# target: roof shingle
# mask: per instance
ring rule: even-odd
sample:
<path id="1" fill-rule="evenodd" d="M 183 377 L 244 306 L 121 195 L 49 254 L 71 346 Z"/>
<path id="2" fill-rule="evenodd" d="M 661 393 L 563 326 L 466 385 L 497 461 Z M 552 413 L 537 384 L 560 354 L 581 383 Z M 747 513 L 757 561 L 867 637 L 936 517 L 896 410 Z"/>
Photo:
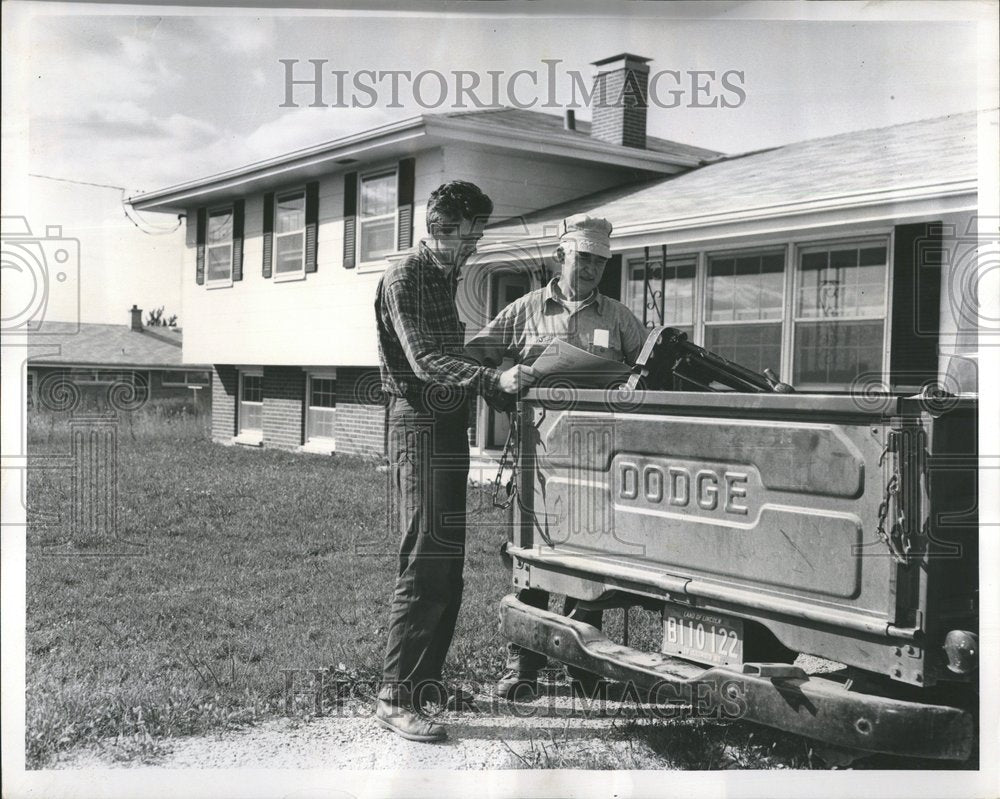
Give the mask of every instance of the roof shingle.
<path id="1" fill-rule="evenodd" d="M 89 365 L 132 366 L 151 368 L 172 368 L 184 366 L 208 366 L 184 363 L 182 359 L 182 336 L 180 330 L 168 328 L 152 329 L 146 328 L 141 332 L 134 331 L 127 325 L 51 322 L 46 321 L 44 328 L 46 335 L 29 335 L 29 345 L 37 347 L 58 347 L 58 353 L 34 355 L 29 357 L 29 365 L 85 364 Z"/>
<path id="2" fill-rule="evenodd" d="M 732 157 L 724 157 L 686 173 L 606 190 L 540 210 L 516 220 L 504 220 L 489 227 L 490 237 L 503 240 L 542 236 L 562 219 L 581 212 L 607 217 L 616 227 L 672 221 L 689 217 L 729 213 L 911 187 L 936 185 L 977 178 L 977 113 L 973 111 L 882 128 L 840 134 Z"/>

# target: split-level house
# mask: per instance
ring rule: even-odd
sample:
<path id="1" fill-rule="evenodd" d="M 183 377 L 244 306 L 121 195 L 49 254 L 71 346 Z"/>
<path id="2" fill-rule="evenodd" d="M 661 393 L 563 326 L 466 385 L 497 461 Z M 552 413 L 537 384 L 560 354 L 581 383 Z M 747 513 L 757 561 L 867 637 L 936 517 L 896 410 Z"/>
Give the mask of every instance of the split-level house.
<path id="1" fill-rule="evenodd" d="M 213 363 L 213 437 L 219 442 L 314 451 L 377 454 L 384 452 L 385 408 L 380 402 L 373 297 L 380 274 L 425 235 L 426 198 L 442 181 L 469 179 L 493 197 L 496 213 L 479 252 L 463 269 L 458 298 L 468 338 L 508 302 L 551 277 L 559 220 L 580 211 L 606 217 L 615 225 L 602 291 L 627 303 L 648 325 L 665 324 L 684 329 L 694 341 L 757 370 L 768 367 L 800 387 L 845 392 L 858 385 L 918 386 L 939 373 L 939 357 L 975 344 L 975 310 L 967 305 L 977 242 L 976 112 L 852 133 L 736 156 L 646 136 L 646 106 L 611 102 L 593 107 L 593 124 L 528 110 L 504 109 L 423 115 L 237 169 L 131 198 L 136 209 L 186 214 L 183 295 L 185 361 Z M 645 95 L 648 60 L 626 54 L 596 63 L 596 80 L 610 88 L 634 81 Z M 486 460 L 503 445 L 506 423 L 480 403 L 469 423 L 474 452 Z"/>

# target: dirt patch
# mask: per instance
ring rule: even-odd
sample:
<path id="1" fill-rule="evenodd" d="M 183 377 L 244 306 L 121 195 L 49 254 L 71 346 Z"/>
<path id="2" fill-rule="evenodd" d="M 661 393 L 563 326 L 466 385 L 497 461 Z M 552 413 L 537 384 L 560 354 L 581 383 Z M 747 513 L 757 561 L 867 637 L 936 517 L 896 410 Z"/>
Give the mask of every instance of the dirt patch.
<path id="1" fill-rule="evenodd" d="M 161 756 L 140 761 L 123 761 L 114 744 L 74 751 L 61 759 L 56 768 L 135 767 L 151 766 L 171 768 L 320 768 L 373 770 L 426 769 L 490 769 L 554 767 L 570 759 L 591 762 L 602 768 L 628 767 L 616 764 L 635 761 L 628 754 L 635 744 L 619 732 L 634 715 L 635 707 L 616 702 L 587 702 L 585 707 L 571 697 L 565 696 L 514 705 L 479 696 L 478 711 L 449 712 L 440 715 L 450 737 L 441 744 L 422 744 L 407 741 L 375 724 L 370 703 L 348 702 L 333 715 L 305 719 L 276 719 L 245 730 L 178 739 L 166 744 Z"/>

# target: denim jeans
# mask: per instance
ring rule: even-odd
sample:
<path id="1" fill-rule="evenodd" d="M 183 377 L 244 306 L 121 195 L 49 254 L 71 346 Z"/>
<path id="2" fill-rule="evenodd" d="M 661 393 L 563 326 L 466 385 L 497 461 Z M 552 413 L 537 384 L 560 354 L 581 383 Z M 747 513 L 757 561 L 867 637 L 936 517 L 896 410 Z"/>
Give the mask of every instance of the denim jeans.
<path id="1" fill-rule="evenodd" d="M 466 492 L 469 467 L 468 402 L 464 399 L 457 408 L 429 408 L 424 401 L 392 397 L 389 406 L 388 433 L 390 521 L 397 526 L 399 537 L 398 573 L 390 610 L 388 639 L 379 698 L 406 704 L 421 702 L 416 694 L 424 685 L 440 690 L 443 664 L 453 636 L 462 597 L 466 528 Z M 424 698 L 433 698 L 434 694 L 424 689 Z"/>

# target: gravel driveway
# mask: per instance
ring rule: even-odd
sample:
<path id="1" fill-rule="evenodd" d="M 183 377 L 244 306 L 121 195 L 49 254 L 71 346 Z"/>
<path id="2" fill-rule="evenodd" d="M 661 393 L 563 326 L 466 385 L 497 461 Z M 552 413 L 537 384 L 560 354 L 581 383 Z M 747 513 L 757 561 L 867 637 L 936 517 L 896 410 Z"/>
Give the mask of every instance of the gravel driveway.
<path id="1" fill-rule="evenodd" d="M 629 741 L 607 735 L 613 727 L 622 725 L 630 708 L 616 702 L 591 702 L 586 711 L 566 695 L 508 707 L 498 715 L 488 700 L 479 704 L 480 710 L 442 713 L 450 738 L 439 744 L 423 744 L 407 741 L 375 724 L 370 703 L 349 702 L 335 715 L 304 720 L 285 718 L 272 720 L 248 729 L 172 740 L 162 756 L 147 763 L 121 761 L 113 746 L 78 750 L 61 759 L 56 768 L 142 767 L 148 765 L 170 768 L 321 768 L 374 770 L 389 769 L 495 769 L 543 766 L 550 754 L 579 756 L 584 750 L 588 759 L 617 762 L 632 745 Z"/>
<path id="2" fill-rule="evenodd" d="M 636 704 L 611 700 L 587 700 L 571 696 L 568 683 L 555 681 L 533 702 L 507 703 L 483 694 L 476 694 L 476 710 L 443 713 L 439 719 L 447 725 L 449 739 L 439 744 L 421 744 L 405 740 L 374 723 L 372 702 L 350 699 L 330 715 L 273 719 L 246 729 L 169 740 L 154 758 L 138 758 L 112 743 L 70 751 L 62 756 L 54 768 L 139 768 L 147 766 L 182 769 L 221 768 L 322 768 L 362 770 L 580 768 L 714 768 L 762 766 L 765 762 L 747 763 L 746 755 L 747 736 L 767 739 L 766 729 L 744 724 L 736 735 L 730 722 L 693 718 L 679 707 L 664 707 L 637 720 L 638 724 L 668 725 L 671 734 L 710 744 L 712 754 L 673 762 L 621 728 L 636 717 Z M 835 670 L 840 664 L 802 655 L 796 663 L 812 674 Z M 802 767 L 798 760 L 778 757 L 767 767 Z M 783 737 L 800 742 L 796 748 L 809 749 L 803 738 Z"/>

